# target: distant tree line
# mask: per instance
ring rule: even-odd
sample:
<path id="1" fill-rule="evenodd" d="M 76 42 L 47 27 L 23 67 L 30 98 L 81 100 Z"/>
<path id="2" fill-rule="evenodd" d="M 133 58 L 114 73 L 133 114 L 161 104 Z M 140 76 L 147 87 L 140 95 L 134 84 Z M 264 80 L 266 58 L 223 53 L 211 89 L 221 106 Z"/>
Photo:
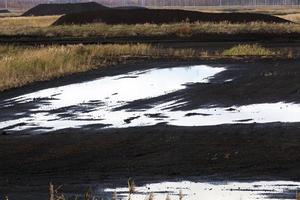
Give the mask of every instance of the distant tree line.
<path id="1" fill-rule="evenodd" d="M 104 5 L 113 7 L 118 6 L 135 6 L 158 7 L 182 7 L 203 6 L 279 6 L 288 5 L 286 6 L 298 5 L 300 4 L 300 0 L 94 0 L 92 1 L 98 2 Z M 71 3 L 86 2 L 90 2 L 91 0 L 0 0 L 0 8 L 8 7 L 10 9 L 28 9 L 42 3 Z"/>

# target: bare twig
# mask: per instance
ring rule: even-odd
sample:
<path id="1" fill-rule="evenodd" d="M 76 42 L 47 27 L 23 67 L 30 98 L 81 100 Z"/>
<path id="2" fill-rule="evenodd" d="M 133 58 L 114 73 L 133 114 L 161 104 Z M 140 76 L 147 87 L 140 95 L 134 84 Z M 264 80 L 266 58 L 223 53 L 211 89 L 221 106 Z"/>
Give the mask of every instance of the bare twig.
<path id="1" fill-rule="evenodd" d="M 135 184 L 134 179 L 130 177 L 128 180 L 128 185 L 129 193 L 131 194 L 135 192 Z"/>

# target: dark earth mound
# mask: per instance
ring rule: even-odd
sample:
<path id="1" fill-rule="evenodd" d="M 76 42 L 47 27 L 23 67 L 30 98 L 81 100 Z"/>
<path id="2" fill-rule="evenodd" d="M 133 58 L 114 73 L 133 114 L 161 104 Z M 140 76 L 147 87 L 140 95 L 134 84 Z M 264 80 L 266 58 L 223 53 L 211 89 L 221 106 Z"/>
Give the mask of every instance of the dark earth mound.
<path id="1" fill-rule="evenodd" d="M 97 11 L 105 9 L 109 9 L 109 8 L 97 3 L 93 2 L 89 2 L 87 3 L 81 3 L 53 4 L 40 4 L 34 7 L 22 14 L 22 16 L 37 16 L 56 15 L 61 15 L 65 14 L 76 13 L 92 11 Z"/>
<path id="2" fill-rule="evenodd" d="M 128 10 L 139 9 L 144 10 L 148 8 L 136 6 L 126 6 L 124 7 L 114 7 L 114 9 L 119 9 Z"/>
<path id="3" fill-rule="evenodd" d="M 1 8 L 0 13 L 10 13 L 10 11 L 6 9 L 2 9 Z"/>
<path id="4" fill-rule="evenodd" d="M 158 9 L 133 9 L 129 10 L 111 9 L 106 9 L 106 10 L 68 14 L 61 17 L 54 23 L 54 25 L 71 24 L 80 24 L 95 23 L 100 22 L 110 24 L 136 24 L 153 23 L 157 24 L 168 23 L 173 23 L 185 21 L 196 22 L 219 22 L 226 21 L 232 23 L 257 22 L 287 23 L 289 21 L 273 16 L 265 14 L 249 13 L 206 13 L 194 11 Z"/>

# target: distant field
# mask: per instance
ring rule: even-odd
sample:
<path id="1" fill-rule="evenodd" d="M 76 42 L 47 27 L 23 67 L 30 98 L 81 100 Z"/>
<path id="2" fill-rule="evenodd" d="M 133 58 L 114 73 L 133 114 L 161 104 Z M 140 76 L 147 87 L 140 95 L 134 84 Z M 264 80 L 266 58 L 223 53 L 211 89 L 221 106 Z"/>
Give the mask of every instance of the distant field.
<path id="1" fill-rule="evenodd" d="M 0 11 L 0 18 L 7 17 L 14 17 L 19 16 L 26 10 L 22 10 L 16 9 L 18 10 L 14 9 L 9 9 L 9 12 L 7 13 L 1 13 Z"/>
<path id="2" fill-rule="evenodd" d="M 285 19 L 296 23 L 300 23 L 300 13 L 295 13 L 293 14 L 279 15 L 277 16 L 280 17 L 281 17 Z"/>
<path id="3" fill-rule="evenodd" d="M 203 12 L 213 12 L 217 13 L 224 12 L 240 12 L 257 13 L 261 13 L 268 14 L 283 18 L 297 23 L 300 22 L 300 6 L 263 6 L 251 7 L 229 6 L 231 7 L 225 6 L 221 7 L 223 6 L 218 7 L 218 6 L 197 7 L 196 7 L 191 6 L 189 7 L 184 7 L 181 9 L 190 10 L 191 10 Z M 166 8 L 173 9 L 178 9 L 178 7 L 168 7 Z M 164 8 L 166 7 L 156 7 L 156 9 Z"/>
<path id="4" fill-rule="evenodd" d="M 278 24 L 258 22 L 259 23 L 253 23 L 231 24 L 226 22 L 214 23 L 207 22 L 195 23 L 189 23 L 185 22 L 181 23 L 165 24 L 158 25 L 154 24 L 122 25 L 108 25 L 99 23 L 80 25 L 73 25 L 51 26 L 60 16 L 40 16 L 38 17 L 0 17 L 0 36 L 24 36 L 71 37 L 91 37 L 95 36 L 106 37 L 148 36 L 161 36 L 176 35 L 181 37 L 185 37 L 203 33 L 216 33 L 220 34 L 224 33 L 228 34 L 249 33 L 274 33 L 278 34 L 283 33 L 300 33 L 300 25 L 296 24 Z M 230 8 L 226 7 L 221 8 L 215 7 L 202 7 L 195 10 L 210 12 L 254 12 L 274 14 L 285 19 L 295 22 L 300 22 L 300 8 L 288 8 L 284 9 L 263 7 L 242 9 L 237 7 Z M 17 15 L 21 13 L 14 12 L 9 15 Z M 189 10 L 194 8 L 185 8 Z"/>
<path id="5" fill-rule="evenodd" d="M 300 5 L 298 6 L 293 6 L 244 6 L 199 6 L 193 7 L 195 6 L 175 7 L 152 7 L 150 8 L 161 9 L 175 9 L 194 10 L 204 12 L 243 12 L 258 13 L 262 13 L 274 15 L 282 15 L 289 14 L 300 13 Z"/>
<path id="6" fill-rule="evenodd" d="M 20 17 L 23 11 L 19 10 L 14 10 L 9 13 L 0 13 L 0 28 L 1 26 L 0 35 L 7 33 L 16 31 L 15 35 L 24 32 L 28 32 L 25 30 L 20 32 L 20 29 L 48 27 L 57 20 L 61 16 L 49 16 L 27 17 Z M 194 10 L 204 12 L 238 12 L 261 13 L 274 15 L 281 18 L 295 22 L 300 22 L 300 6 L 286 7 L 281 6 L 279 7 L 273 6 L 275 7 L 266 7 L 262 6 L 258 7 L 241 7 L 233 6 L 229 7 L 226 6 L 222 7 L 180 7 L 180 9 L 189 10 Z M 179 9 L 179 7 L 158 7 L 155 9 L 160 8 Z M 36 31 L 37 32 L 44 32 L 39 30 L 33 30 L 32 32 Z M 2 30 L 7 29 L 9 30 Z"/>
<path id="7" fill-rule="evenodd" d="M 236 34 L 243 33 L 241 34 L 266 33 L 274 33 L 278 34 L 291 33 L 300 33 L 300 24 L 280 24 L 259 22 L 235 24 L 224 22 L 217 23 L 203 22 L 191 23 L 187 22 L 168 24 L 148 24 L 126 25 L 122 24 L 118 25 L 110 25 L 99 23 L 80 25 L 71 25 L 51 26 L 52 23 L 60 17 L 58 16 L 44 16 L 42 17 L 12 17 L 0 18 L 0 36 L 35 36 L 44 37 L 42 36 L 51 37 L 95 37 L 95 36 L 108 38 L 111 37 L 145 36 L 171 36 L 188 37 L 199 34 L 215 34 L 213 33 L 222 34 Z M 297 14 L 292 17 L 298 16 Z"/>
<path id="8" fill-rule="evenodd" d="M 78 25 L 63 25 L 55 26 L 51 25 L 61 16 L 48 16 L 26 17 L 15 16 L 5 17 L 0 17 L 0 37 L 2 44 L 21 44 L 22 41 L 26 44 L 36 44 L 36 40 L 40 44 L 46 44 L 50 43 L 61 44 L 65 44 L 69 41 L 77 43 L 84 43 L 85 39 L 93 44 L 108 40 L 113 43 L 121 43 L 117 38 L 121 38 L 121 42 L 128 42 L 142 43 L 148 40 L 162 40 L 166 39 L 181 40 L 220 41 L 235 41 L 239 42 L 246 41 L 259 41 L 268 39 L 291 40 L 300 38 L 300 24 L 296 24 L 300 21 L 300 9 L 296 8 L 282 9 L 283 10 L 276 9 L 260 8 L 250 9 L 226 8 L 220 9 L 212 8 L 208 8 L 206 12 L 218 12 L 222 11 L 229 12 L 266 12 L 279 14 L 277 16 L 297 23 L 291 23 L 281 24 L 261 22 L 239 23 L 235 23 L 221 22 L 217 23 L 211 22 L 198 22 L 192 23 L 187 21 L 185 22 L 166 24 L 131 24 L 133 25 L 120 24 L 110 25 L 102 23 L 97 23 Z M 17 15 L 21 13 L 14 12 L 10 15 Z"/>
<path id="9" fill-rule="evenodd" d="M 26 17 L 15 16 L 11 17 L 6 17 L 0 18 L 0 25 L 1 29 L 10 29 L 14 30 L 15 28 L 19 29 L 20 28 L 35 28 L 39 27 L 39 28 L 43 27 L 47 27 L 51 25 L 54 21 L 58 19 L 61 16 L 48 16 L 30 17 Z"/>

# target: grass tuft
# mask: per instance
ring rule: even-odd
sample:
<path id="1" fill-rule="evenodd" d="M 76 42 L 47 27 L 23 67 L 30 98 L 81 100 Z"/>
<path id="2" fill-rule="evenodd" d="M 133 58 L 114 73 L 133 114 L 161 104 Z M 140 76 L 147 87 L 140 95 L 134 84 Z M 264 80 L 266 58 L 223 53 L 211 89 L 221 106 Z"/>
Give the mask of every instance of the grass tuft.
<path id="1" fill-rule="evenodd" d="M 54 188 L 54 186 L 50 181 L 49 186 L 49 200 L 66 200 L 66 199 L 63 193 L 60 193 L 59 191 L 62 187 L 62 185 L 56 188 Z"/>
<path id="2" fill-rule="evenodd" d="M 102 67 L 108 64 L 113 64 L 119 62 L 123 57 L 134 56 L 141 56 L 150 55 L 153 50 L 150 45 L 139 44 L 137 45 L 91 45 L 85 46 L 81 45 L 59 46 L 37 47 L 28 47 L 30 48 L 8 46 L 0 47 L 0 91 L 10 88 L 17 87 L 36 81 L 40 81 L 47 80 L 69 74 L 78 72 L 82 72 L 96 68 Z"/>
<path id="3" fill-rule="evenodd" d="M 170 195 L 169 197 L 169 193 L 168 195 L 167 193 L 166 200 L 171 200 Z"/>
<path id="4" fill-rule="evenodd" d="M 152 192 L 151 191 L 146 199 L 149 200 L 154 200 L 154 193 Z"/>
<path id="5" fill-rule="evenodd" d="M 227 50 L 223 51 L 222 55 L 225 56 L 273 56 L 277 54 L 277 52 L 275 52 L 258 44 L 242 44 L 235 46 Z"/>
<path id="6" fill-rule="evenodd" d="M 179 192 L 179 200 L 183 200 L 184 195 L 183 194 L 181 189 Z"/>
<path id="7" fill-rule="evenodd" d="M 129 194 L 133 194 L 135 191 L 135 183 L 133 178 L 129 178 L 128 181 L 128 186 Z"/>
<path id="8" fill-rule="evenodd" d="M 112 200 L 118 200 L 117 192 L 115 191 L 112 195 Z"/>

